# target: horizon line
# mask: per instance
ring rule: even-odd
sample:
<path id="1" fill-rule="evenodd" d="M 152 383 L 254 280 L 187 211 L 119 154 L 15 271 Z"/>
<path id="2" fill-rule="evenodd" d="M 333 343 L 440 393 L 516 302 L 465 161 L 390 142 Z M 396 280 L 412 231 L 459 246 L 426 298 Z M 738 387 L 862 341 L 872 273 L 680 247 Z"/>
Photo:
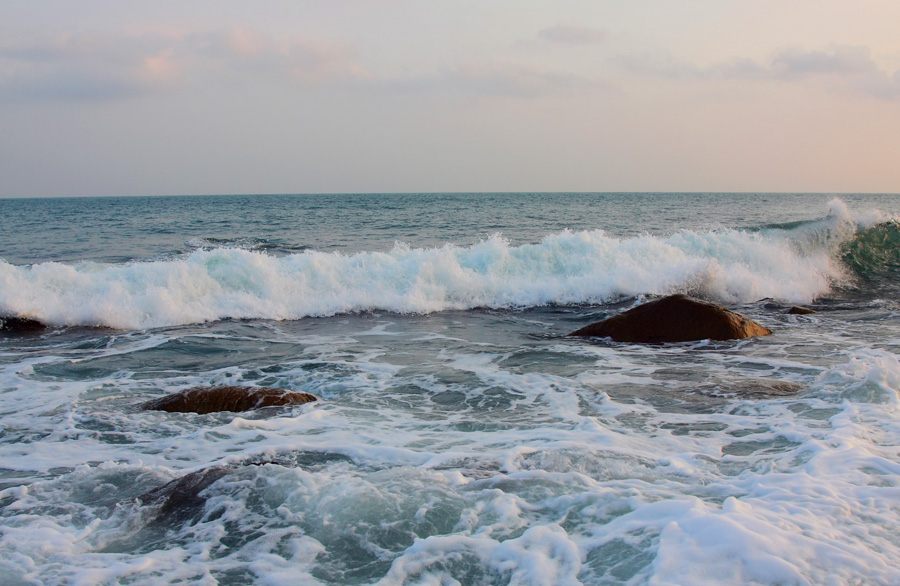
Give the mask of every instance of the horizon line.
<path id="1" fill-rule="evenodd" d="M 336 192 L 260 192 L 160 194 L 92 195 L 11 196 L 0 195 L 0 200 L 29 200 L 74 199 L 127 198 L 231 197 L 262 196 L 266 197 L 295 196 L 374 196 L 419 195 L 611 195 L 615 194 L 628 195 L 795 195 L 900 195 L 900 192 L 840 191 L 687 191 L 680 190 L 666 191 L 630 191 L 614 190 L 612 191 L 384 191 L 366 192 L 358 191 Z"/>

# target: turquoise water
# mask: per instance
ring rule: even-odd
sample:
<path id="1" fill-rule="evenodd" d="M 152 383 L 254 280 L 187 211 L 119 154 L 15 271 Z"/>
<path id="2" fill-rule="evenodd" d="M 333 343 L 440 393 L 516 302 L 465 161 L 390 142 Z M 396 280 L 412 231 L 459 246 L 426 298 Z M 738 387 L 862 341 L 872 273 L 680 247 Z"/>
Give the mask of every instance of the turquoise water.
<path id="1" fill-rule="evenodd" d="M 33 318 L 50 326 L 40 333 L 0 336 L 0 584 L 17 584 L 882 584 L 898 584 L 900 500 L 900 325 L 897 299 L 900 196 L 803 194 L 373 194 L 30 200 L 0 200 L 0 315 Z M 568 332 L 661 294 L 688 292 L 729 306 L 771 328 L 774 335 L 737 342 L 702 342 L 651 347 L 564 337 Z M 271 410 L 203 415 L 140 411 L 141 402 L 192 386 L 223 384 L 274 386 L 316 394 L 318 403 Z M 227 467 L 189 506 L 167 511 L 143 495 L 178 477 L 213 466 Z M 785 314 L 794 303 L 817 309 L 810 317 Z"/>

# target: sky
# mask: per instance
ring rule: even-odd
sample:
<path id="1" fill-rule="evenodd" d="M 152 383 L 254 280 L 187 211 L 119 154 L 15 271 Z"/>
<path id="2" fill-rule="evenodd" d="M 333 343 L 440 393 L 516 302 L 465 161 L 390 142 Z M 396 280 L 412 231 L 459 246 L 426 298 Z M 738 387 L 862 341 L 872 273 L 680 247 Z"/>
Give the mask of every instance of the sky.
<path id="1" fill-rule="evenodd" d="M 893 0 L 289 0 L 238 1 L 0 0 L 0 197 L 276 193 L 555 191 L 846 192 L 900 192 L 900 2 Z"/>

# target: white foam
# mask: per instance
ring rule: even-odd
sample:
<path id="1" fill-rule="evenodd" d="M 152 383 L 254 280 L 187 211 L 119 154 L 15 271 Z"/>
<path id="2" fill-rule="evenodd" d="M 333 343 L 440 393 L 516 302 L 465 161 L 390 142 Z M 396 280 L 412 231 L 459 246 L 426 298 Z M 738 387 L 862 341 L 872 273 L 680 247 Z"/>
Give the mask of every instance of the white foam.
<path id="1" fill-rule="evenodd" d="M 168 414 L 103 414 L 116 428 L 141 438 L 139 444 L 105 446 L 89 435 L 50 437 L 43 445 L 25 444 L 21 463 L 4 445 L 3 460 L 32 468 L 93 460 L 64 475 L 0 492 L 7 499 L 0 548 L 10 569 L 23 578 L 54 582 L 91 583 L 130 580 L 140 584 L 213 579 L 227 571 L 246 570 L 248 581 L 277 584 L 315 581 L 314 568 L 340 572 L 343 561 L 363 564 L 368 553 L 391 565 L 364 584 L 452 584 L 460 580 L 542 585 L 612 582 L 675 584 L 851 584 L 862 575 L 872 584 L 895 584 L 900 575 L 892 563 L 900 553 L 893 531 L 900 519 L 897 508 L 900 360 L 885 350 L 855 350 L 840 364 L 803 377 L 810 391 L 790 399 L 736 400 L 712 413 L 664 412 L 646 402 L 632 407 L 642 424 L 618 417 L 631 407 L 608 396 L 594 399 L 594 386 L 614 390 L 621 377 L 602 356 L 614 351 L 606 347 L 588 378 L 504 371 L 501 355 L 478 352 L 433 358 L 457 372 L 477 376 L 476 388 L 504 388 L 519 394 L 529 420 L 541 420 L 539 427 L 492 431 L 458 431 L 445 419 L 416 416 L 394 384 L 410 382 L 401 371 L 386 389 L 377 379 L 348 377 L 338 384 L 350 388 L 315 408 L 262 420 L 173 417 Z M 104 549 L 144 527 L 139 508 L 127 499 L 190 470 L 217 463 L 310 450 L 352 457 L 319 467 L 252 466 L 238 469 L 209 489 L 205 520 L 192 524 L 175 523 L 165 548 L 117 554 Z M 643 354 L 619 350 L 617 368 L 644 375 Z M 829 421 L 803 417 L 806 406 L 835 410 Z M 764 442 L 747 455 L 728 454 L 727 447 Z M 669 424 L 691 425 L 698 433 L 679 435 L 665 431 Z M 727 359 L 707 353 L 681 353 L 682 360 Z M 6 396 L 33 395 L 40 388 L 19 388 L 19 381 Z M 236 527 L 253 541 L 233 545 Z M 436 381 L 417 401 L 444 390 Z M 455 408 L 468 420 L 477 419 L 478 411 Z M 20 376 L 21 364 L 8 366 L 5 376 Z M 485 417 L 515 418 L 512 408 Z M 59 429 L 75 431 L 60 414 Z M 574 409 L 573 397 L 591 405 Z M 795 445 L 777 449 L 781 437 Z M 739 474 L 727 471 L 731 463 L 739 464 Z M 391 368 L 372 368 L 385 377 Z M 711 422 L 718 430 L 700 431 Z M 173 427 L 161 434 L 164 420 Z"/>
<path id="2" fill-rule="evenodd" d="M 767 297 L 806 304 L 844 276 L 834 246 L 852 235 L 846 210 L 836 203 L 832 214 L 817 226 L 765 233 L 730 230 L 703 232 L 681 231 L 667 237 L 642 236 L 626 239 L 613 238 L 600 231 L 563 232 L 546 236 L 535 244 L 512 246 L 498 234 L 467 248 L 449 244 L 439 248 L 413 249 L 399 242 L 390 252 L 343 253 L 310 251 L 283 257 L 234 248 L 195 251 L 180 258 L 118 265 L 87 262 L 71 265 L 52 262 L 20 267 L 0 261 L 0 314 L 28 317 L 56 325 L 103 325 L 127 330 L 212 321 L 227 318 L 293 319 L 369 310 L 422 313 L 478 307 L 496 308 L 596 302 L 620 296 L 693 292 L 727 303 L 747 302 Z"/>
<path id="3" fill-rule="evenodd" d="M 276 327 L 259 329 L 260 348 L 250 351 L 243 326 L 188 329 L 211 349 L 227 347 L 235 363 L 176 356 L 183 332 L 131 332 L 98 344 L 42 338 L 47 347 L 6 348 L 0 368 L 0 460 L 8 487 L 0 492 L 0 581 L 47 583 L 340 583 L 440 585 L 462 583 L 558 584 L 898 584 L 900 498 L 900 361 L 891 342 L 895 318 L 847 322 L 831 317 L 788 329 L 766 344 L 651 348 L 592 345 L 519 337 L 526 328 L 497 332 L 495 321 L 454 315 L 452 329 L 396 317 L 324 320 L 326 328 Z M 591 271 L 597 258 L 639 259 L 631 250 L 728 262 L 741 257 L 751 275 L 766 274 L 766 258 L 818 259 L 841 237 L 831 221 L 769 235 L 727 231 L 615 240 L 597 232 L 557 234 L 531 246 L 509 247 L 499 237 L 476 246 L 347 255 L 307 254 L 280 260 L 239 250 L 199 252 L 169 264 L 51 268 L 71 276 L 168 274 L 194 262 L 200 275 L 257 274 L 287 280 L 290 267 L 320 264 L 320 290 L 348 291 L 354 274 L 362 283 L 382 271 L 381 283 L 401 283 L 408 274 L 468 267 L 473 287 L 541 274 L 546 288 L 563 287 L 563 275 Z M 273 382 L 315 394 L 321 402 L 265 415 L 200 415 L 136 411 L 135 406 L 152 396 L 198 384 Z M 200 520 L 167 519 L 157 527 L 134 498 L 188 472 L 219 464 L 235 464 L 234 470 L 206 490 Z M 745 381 L 799 382 L 803 389 L 789 396 L 741 396 Z M 282 459 L 286 463 L 239 467 L 240 462 Z M 727 399 L 706 392 L 719 386 L 734 391 Z M 290 462 L 297 455 L 316 454 L 307 466 Z M 290 351 L 272 352 L 272 341 L 292 344 Z M 169 292 L 187 285 L 176 279 Z"/>

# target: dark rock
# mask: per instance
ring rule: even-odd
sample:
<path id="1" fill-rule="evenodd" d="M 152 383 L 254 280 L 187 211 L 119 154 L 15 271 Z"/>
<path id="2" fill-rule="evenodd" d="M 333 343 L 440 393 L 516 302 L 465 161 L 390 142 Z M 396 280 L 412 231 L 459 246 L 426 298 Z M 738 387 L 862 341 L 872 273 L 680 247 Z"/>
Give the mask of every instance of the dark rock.
<path id="1" fill-rule="evenodd" d="M 28 318 L 12 317 L 4 316 L 0 318 L 0 332 L 11 334 L 30 334 L 42 332 L 47 328 L 46 324 L 36 320 Z"/>
<path id="2" fill-rule="evenodd" d="M 205 499 L 199 496 L 201 492 L 233 470 L 228 466 L 214 466 L 189 473 L 162 486 L 147 492 L 138 499 L 144 504 L 158 506 L 156 517 L 179 520 L 194 516 L 205 504 Z"/>
<path id="3" fill-rule="evenodd" d="M 670 296 L 638 306 L 618 315 L 582 328 L 568 335 L 590 337 L 607 337 L 619 342 L 654 343 L 682 342 L 707 339 L 718 340 L 730 340 L 772 334 L 770 330 L 750 319 L 711 303 L 694 299 L 681 294 Z"/>
<path id="4" fill-rule="evenodd" d="M 309 451 L 298 451 L 273 456 L 246 460 L 225 465 L 216 465 L 191 472 L 144 493 L 135 499 L 138 504 L 147 507 L 147 521 L 152 525 L 170 526 L 187 522 L 197 522 L 204 514 L 208 496 L 201 493 L 225 476 L 238 474 L 252 466 L 260 466 L 273 465 L 291 468 L 298 467 L 314 470 L 335 462 L 353 463 L 352 458 L 340 453 Z M 147 541 L 138 539 L 136 543 L 144 543 Z"/>
<path id="5" fill-rule="evenodd" d="M 145 410 L 159 410 L 171 412 L 189 412 L 204 414 L 223 411 L 238 412 L 266 407 L 308 403 L 318 399 L 311 394 L 267 387 L 254 387 L 222 386 L 220 387 L 193 387 L 174 394 L 146 402 L 141 407 Z"/>
<path id="6" fill-rule="evenodd" d="M 796 315 L 804 315 L 818 313 L 814 310 L 797 306 L 793 306 L 785 313 Z"/>

